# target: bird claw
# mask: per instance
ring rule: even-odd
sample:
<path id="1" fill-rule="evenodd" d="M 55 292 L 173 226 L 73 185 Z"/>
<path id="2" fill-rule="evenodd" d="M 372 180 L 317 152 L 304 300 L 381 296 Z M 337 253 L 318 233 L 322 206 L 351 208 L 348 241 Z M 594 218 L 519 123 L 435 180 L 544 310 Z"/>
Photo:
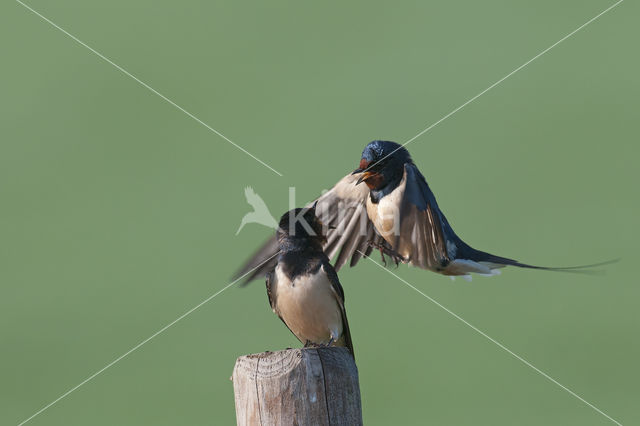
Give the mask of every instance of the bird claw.
<path id="1" fill-rule="evenodd" d="M 390 246 L 386 241 L 378 242 L 371 240 L 367 243 L 371 246 L 379 250 L 381 255 L 381 260 L 385 267 L 387 266 L 387 262 L 385 256 L 386 255 L 390 257 L 397 267 L 398 267 L 400 263 L 406 263 L 407 260 Z"/>
<path id="2" fill-rule="evenodd" d="M 333 345 L 336 341 L 335 337 L 331 337 L 329 341 L 325 344 L 326 343 L 318 343 L 312 342 L 307 340 L 304 345 L 304 348 L 320 348 L 329 347 Z"/>

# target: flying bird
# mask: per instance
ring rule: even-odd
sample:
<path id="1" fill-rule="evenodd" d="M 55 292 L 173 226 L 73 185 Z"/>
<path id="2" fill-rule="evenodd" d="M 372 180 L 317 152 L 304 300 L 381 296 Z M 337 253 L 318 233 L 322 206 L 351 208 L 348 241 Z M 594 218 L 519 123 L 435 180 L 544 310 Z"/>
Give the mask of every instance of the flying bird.
<path id="1" fill-rule="evenodd" d="M 364 256 L 368 256 L 374 248 L 379 249 L 383 257 L 389 255 L 396 263 L 400 262 L 452 277 L 461 276 L 470 280 L 471 274 L 496 275 L 506 266 L 546 270 L 582 272 L 584 268 L 604 265 L 616 261 L 580 266 L 555 268 L 532 265 L 474 249 L 457 236 L 437 203 L 435 197 L 424 177 L 405 148 L 394 142 L 377 140 L 368 144 L 364 149 L 357 169 L 343 178 L 330 190 L 316 200 L 318 217 L 328 228 L 324 251 L 330 259 L 336 258 L 334 267 L 337 271 L 348 261 L 352 267 Z M 276 240 L 272 238 L 266 242 L 240 270 L 236 276 L 243 275 L 277 252 Z M 244 284 L 265 274 L 274 268 L 275 260 L 264 264 L 247 275 Z"/>
<path id="2" fill-rule="evenodd" d="M 252 187 L 245 187 L 245 197 L 248 203 L 253 207 L 254 211 L 245 214 L 241 221 L 241 223 L 236 233 L 237 236 L 246 223 L 257 223 L 276 229 L 278 225 L 275 219 L 271 214 L 263 199 L 254 191 Z"/>
<path id="3" fill-rule="evenodd" d="M 354 352 L 344 305 L 344 293 L 336 272 L 323 250 L 323 244 L 326 240 L 323 234 L 322 224 L 315 215 L 315 205 L 309 208 L 298 208 L 285 213 L 280 220 L 276 235 L 279 252 L 275 268 L 266 275 L 267 296 L 272 309 L 290 330 L 305 346 L 346 346 L 353 356 Z"/>

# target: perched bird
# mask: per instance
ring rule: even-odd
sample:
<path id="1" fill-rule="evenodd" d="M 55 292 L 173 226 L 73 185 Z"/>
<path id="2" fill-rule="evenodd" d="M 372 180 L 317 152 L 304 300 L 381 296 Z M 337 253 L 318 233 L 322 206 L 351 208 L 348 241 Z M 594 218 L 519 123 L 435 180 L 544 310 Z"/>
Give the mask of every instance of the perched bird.
<path id="1" fill-rule="evenodd" d="M 300 208 L 289 211 L 282 216 L 276 234 L 279 252 L 275 268 L 267 274 L 266 285 L 269 302 L 273 310 L 296 337 L 306 346 L 346 346 L 353 356 L 354 352 L 344 305 L 344 293 L 336 272 L 322 248 L 325 241 L 322 224 L 315 214 L 315 206 L 308 208 Z"/>
<path id="2" fill-rule="evenodd" d="M 331 228 L 326 233 L 327 239 L 323 248 L 330 260 L 337 256 L 334 266 L 337 271 L 350 259 L 350 265 L 354 266 L 362 256 L 369 255 L 374 248 L 380 249 L 382 256 L 389 255 L 396 263 L 401 262 L 453 277 L 460 276 L 470 280 L 472 273 L 487 275 L 496 275 L 502 267 L 509 266 L 536 269 L 582 272 L 582 269 L 606 264 L 611 262 L 571 267 L 553 268 L 525 264 L 509 258 L 498 256 L 472 248 L 456 235 L 437 203 L 434 195 L 406 149 L 395 142 L 375 140 L 364 147 L 358 169 L 343 178 L 329 191 L 317 199 L 317 213 L 320 220 Z M 265 243 L 241 269 L 237 276 L 243 275 L 277 252 L 275 240 L 271 239 Z M 273 261 L 265 263 L 248 274 L 245 283 L 263 275 L 274 267 Z"/>
<path id="3" fill-rule="evenodd" d="M 241 223 L 236 233 L 237 236 L 246 223 L 257 223 L 276 229 L 277 227 L 277 223 L 275 219 L 271 214 L 263 199 L 250 187 L 245 187 L 245 197 L 248 203 L 253 207 L 254 211 L 248 213 L 243 216 Z"/>

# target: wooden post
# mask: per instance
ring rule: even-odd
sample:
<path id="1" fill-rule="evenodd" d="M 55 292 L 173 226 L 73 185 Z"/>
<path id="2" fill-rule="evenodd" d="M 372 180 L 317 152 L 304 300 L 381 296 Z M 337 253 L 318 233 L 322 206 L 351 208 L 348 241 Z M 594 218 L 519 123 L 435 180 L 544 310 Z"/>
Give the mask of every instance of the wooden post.
<path id="1" fill-rule="evenodd" d="M 267 352 L 239 357 L 236 361 L 232 377 L 235 396 L 235 407 L 238 426 L 305 425 L 362 425 L 361 401 L 357 368 L 352 357 L 346 348 L 340 347 L 290 349 L 276 352 Z"/>

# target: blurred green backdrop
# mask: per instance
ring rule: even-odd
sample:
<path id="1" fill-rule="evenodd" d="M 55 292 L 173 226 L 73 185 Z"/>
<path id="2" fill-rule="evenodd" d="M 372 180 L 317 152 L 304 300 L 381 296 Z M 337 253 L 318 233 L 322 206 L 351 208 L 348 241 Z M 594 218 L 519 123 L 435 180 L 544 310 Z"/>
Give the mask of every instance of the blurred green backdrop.
<path id="1" fill-rule="evenodd" d="M 606 1 L 469 1 L 312 3 L 279 1 L 268 2 L 31 0 L 29 5 L 283 173 L 277 176 L 14 1 L 2 2 L 0 36 L 3 47 L 0 158 L 0 424 L 17 424 L 228 283 L 234 270 L 271 231 L 251 224 L 234 236 L 241 219 L 248 210 L 243 188 L 251 184 L 277 216 L 288 208 L 288 186 L 296 186 L 300 204 L 314 197 L 356 166 L 363 146 L 372 139 L 407 140 L 613 3 Z M 408 146 L 458 234 L 475 247 L 534 263 L 558 266 L 624 257 L 603 276 L 584 276 L 509 269 L 496 278 L 476 277 L 472 284 L 401 266 L 398 274 L 625 425 L 640 422 L 639 398 L 638 231 L 638 5 L 628 0 Z M 360 373 L 366 425 L 604 425 L 612 423 L 371 263 L 364 262 L 355 269 L 341 270 Z M 235 422 L 230 374 L 237 355 L 298 345 L 269 308 L 262 281 L 245 289 L 231 288 L 28 423 L 34 425 L 227 425 Z"/>

